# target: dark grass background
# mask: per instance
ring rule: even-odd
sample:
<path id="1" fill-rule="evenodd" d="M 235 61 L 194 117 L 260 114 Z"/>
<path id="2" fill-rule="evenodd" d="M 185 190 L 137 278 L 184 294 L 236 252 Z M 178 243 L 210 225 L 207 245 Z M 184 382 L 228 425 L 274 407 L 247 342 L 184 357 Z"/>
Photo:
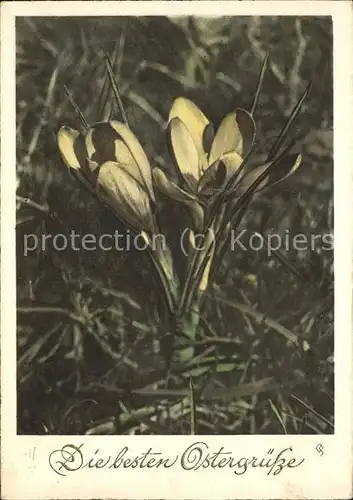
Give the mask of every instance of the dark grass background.
<path id="1" fill-rule="evenodd" d="M 310 79 L 313 85 L 292 134 L 298 136 L 298 150 L 303 153 L 303 165 L 296 174 L 252 202 L 241 226 L 260 233 L 321 234 L 333 232 L 332 67 L 331 18 L 251 17 L 209 19 L 193 18 L 17 18 L 17 143 L 18 211 L 17 244 L 18 348 L 18 434 L 80 434 L 84 433 L 177 434 L 190 433 L 189 371 L 176 370 L 166 384 L 158 342 L 160 334 L 157 310 L 159 287 L 142 252 L 86 252 L 39 250 L 24 257 L 23 244 L 24 234 L 91 233 L 99 235 L 123 226 L 76 183 L 64 166 L 57 151 L 56 134 L 61 125 L 80 126 L 63 88 L 66 84 L 90 123 L 102 120 L 100 93 L 104 80 L 104 52 L 117 53 L 117 77 L 130 125 L 145 148 L 152 164 L 168 165 L 169 160 L 162 131 L 173 99 L 180 95 L 191 97 L 216 124 L 235 106 L 250 108 L 261 64 L 268 48 L 272 55 L 255 118 L 258 128 L 257 155 L 262 159 Z M 203 309 L 194 368 L 207 364 L 210 371 L 202 375 L 193 372 L 196 401 L 197 433 L 211 434 L 332 433 L 334 408 L 333 329 L 333 253 L 318 246 L 300 251 L 293 249 L 268 257 L 266 250 L 229 252 L 212 285 Z M 299 347 L 285 340 L 285 328 L 299 338 Z M 224 373 L 218 358 L 227 356 L 232 368 Z M 170 229 L 178 223 L 178 211 L 165 222 Z"/>

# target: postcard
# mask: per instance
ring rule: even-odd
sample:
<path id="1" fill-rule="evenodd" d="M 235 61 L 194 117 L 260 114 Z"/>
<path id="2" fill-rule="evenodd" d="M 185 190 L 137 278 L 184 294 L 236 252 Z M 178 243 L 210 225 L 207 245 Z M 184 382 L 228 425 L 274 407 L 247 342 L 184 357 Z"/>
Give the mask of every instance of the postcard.
<path id="1" fill-rule="evenodd" d="M 352 386 L 352 247 L 353 13 L 351 2 L 331 1 L 55 2 L 4 2 L 1 7 L 1 219 L 2 261 L 1 278 L 2 440 L 2 495 L 4 499 L 108 499 L 351 498 L 353 493 Z"/>

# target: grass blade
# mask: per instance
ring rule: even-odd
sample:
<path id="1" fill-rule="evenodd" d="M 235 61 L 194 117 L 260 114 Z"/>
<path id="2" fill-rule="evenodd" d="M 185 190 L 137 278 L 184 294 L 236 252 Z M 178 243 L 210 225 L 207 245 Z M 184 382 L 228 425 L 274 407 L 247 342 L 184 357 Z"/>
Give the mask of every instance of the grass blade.
<path id="1" fill-rule="evenodd" d="M 97 109 L 98 107 L 98 115 L 102 117 L 103 121 L 105 121 L 106 115 L 106 107 L 109 96 L 109 89 L 110 91 L 108 77 L 107 73 L 105 73 L 104 78 L 103 84 L 101 88 L 100 95 L 99 94 Z"/>
<path id="2" fill-rule="evenodd" d="M 281 427 L 283 428 L 284 434 L 288 434 L 287 433 L 286 427 L 282 418 L 276 407 L 271 400 L 272 399 L 268 399 L 270 405 L 273 412 L 277 418 L 280 423 Z"/>
<path id="3" fill-rule="evenodd" d="M 118 87 L 117 82 L 116 84 L 113 68 L 112 63 L 108 54 L 106 54 L 105 60 L 108 73 L 110 80 L 111 85 L 118 107 L 122 120 L 125 125 L 129 127 L 129 125 L 121 97 Z"/>
<path id="4" fill-rule="evenodd" d="M 333 429 L 334 429 L 334 424 L 329 420 L 325 417 L 316 411 L 306 403 L 302 400 L 293 394 L 289 395 L 295 400 L 301 404 L 303 406 L 311 413 L 317 417 L 319 419 L 325 423 L 330 427 Z"/>
<path id="5" fill-rule="evenodd" d="M 190 399 L 190 410 L 191 428 L 190 432 L 191 436 L 196 434 L 196 406 L 194 388 L 193 383 L 191 375 L 189 379 Z"/>
<path id="6" fill-rule="evenodd" d="M 260 95 L 263 82 L 266 70 L 267 70 L 269 58 L 270 53 L 268 49 L 262 65 L 261 70 L 257 84 L 254 99 L 251 107 L 250 114 L 252 115 L 254 114 Z"/>
<path id="7" fill-rule="evenodd" d="M 302 434 L 305 427 L 307 423 L 308 416 L 308 412 L 307 414 L 306 412 L 301 420 L 300 426 L 297 434 Z"/>
<path id="8" fill-rule="evenodd" d="M 65 84 L 64 89 L 64 90 L 66 94 L 69 99 L 70 103 L 85 129 L 87 130 L 89 127 L 88 123 L 85 118 L 79 107 L 75 101 L 72 95 L 66 86 Z"/>

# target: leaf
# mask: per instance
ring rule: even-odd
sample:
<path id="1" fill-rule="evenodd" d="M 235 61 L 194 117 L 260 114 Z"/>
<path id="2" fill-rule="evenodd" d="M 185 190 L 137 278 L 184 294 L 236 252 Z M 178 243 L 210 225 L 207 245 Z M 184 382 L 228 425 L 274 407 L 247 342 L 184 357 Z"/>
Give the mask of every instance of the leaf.
<path id="1" fill-rule="evenodd" d="M 180 304 L 181 310 L 186 311 L 191 305 L 195 306 L 199 300 L 200 294 L 204 292 L 207 287 L 210 270 L 215 249 L 215 236 L 214 231 L 210 228 L 208 228 L 202 247 L 198 249 L 190 266 L 184 288 L 182 299 Z"/>
<path id="2" fill-rule="evenodd" d="M 90 128 L 87 132 L 85 139 L 85 141 L 86 151 L 89 159 L 93 159 L 92 158 L 96 151 L 96 149 L 93 142 L 93 135 L 94 129 L 92 128 Z"/>
<path id="3" fill-rule="evenodd" d="M 267 70 L 269 58 L 269 51 L 267 51 L 266 55 L 263 62 L 258 80 L 254 97 L 250 112 L 253 117 L 259 99 L 262 86 L 266 70 Z"/>
<path id="4" fill-rule="evenodd" d="M 196 418 L 196 407 L 195 394 L 194 387 L 192 379 L 192 376 L 190 375 L 189 383 L 190 393 L 190 420 L 191 418 L 190 425 L 190 434 L 195 436 L 196 432 L 196 425 L 197 427 Z"/>
<path id="5" fill-rule="evenodd" d="M 281 384 L 276 382 L 273 377 L 268 377 L 253 382 L 241 384 L 237 386 L 217 389 L 210 387 L 206 387 L 202 395 L 202 399 L 207 401 L 214 400 L 235 400 L 240 399 L 244 397 L 250 397 L 256 394 L 263 393 L 261 392 L 275 391 L 281 388 Z"/>
<path id="6" fill-rule="evenodd" d="M 213 142 L 209 158 L 209 163 L 211 164 L 225 154 L 234 151 L 241 157 L 245 157 L 254 142 L 255 134 L 255 124 L 253 119 L 247 111 L 239 108 L 234 112 L 230 113 L 224 118 L 219 127 Z"/>
<path id="7" fill-rule="evenodd" d="M 243 196 L 247 193 L 249 189 L 257 183 L 257 185 L 253 192 L 255 193 L 265 188 L 268 184 L 269 168 L 271 166 L 271 162 L 263 165 L 254 168 L 241 177 L 236 185 L 234 189 L 234 193 L 235 197 Z M 266 176 L 259 182 L 260 177 L 267 171 L 268 171 Z"/>
<path id="8" fill-rule="evenodd" d="M 272 186 L 282 181 L 294 173 L 298 169 L 301 164 L 302 160 L 302 154 L 291 154 L 279 159 L 275 161 L 273 165 L 273 169 L 271 169 L 269 181 L 269 186 Z"/>
<path id="9" fill-rule="evenodd" d="M 70 103 L 72 106 L 81 123 L 86 131 L 89 127 L 89 126 L 84 116 L 67 87 L 64 84 L 64 90 L 69 99 Z"/>
<path id="10" fill-rule="evenodd" d="M 201 367 L 196 367 L 181 373 L 181 376 L 187 378 L 194 377 L 198 377 L 208 372 L 211 368 L 211 366 L 199 366 Z M 190 357 L 185 360 L 187 361 L 191 360 L 190 359 Z"/>
<path id="11" fill-rule="evenodd" d="M 237 366 L 237 364 L 233 363 L 221 363 L 217 365 L 216 370 L 217 373 L 222 373 L 234 371 Z"/>
<path id="12" fill-rule="evenodd" d="M 267 159 L 272 161 L 276 157 L 288 134 L 290 130 L 293 125 L 295 120 L 299 113 L 304 101 L 308 94 L 311 87 L 311 83 L 310 81 L 299 100 L 293 109 L 287 121 L 281 131 L 278 137 L 269 152 Z"/>
<path id="13" fill-rule="evenodd" d="M 119 89 L 115 79 L 113 67 L 113 65 L 108 54 L 106 54 L 105 60 L 109 78 L 111 86 L 112 89 L 119 109 L 124 125 L 128 127 L 128 122 L 124 107 L 122 101 Z"/>
<path id="14" fill-rule="evenodd" d="M 282 418 L 282 417 L 274 404 L 271 400 L 272 399 L 268 399 L 270 405 L 273 412 L 277 418 L 280 423 L 282 428 L 283 428 L 284 434 L 287 434 L 287 432 L 285 424 Z"/>

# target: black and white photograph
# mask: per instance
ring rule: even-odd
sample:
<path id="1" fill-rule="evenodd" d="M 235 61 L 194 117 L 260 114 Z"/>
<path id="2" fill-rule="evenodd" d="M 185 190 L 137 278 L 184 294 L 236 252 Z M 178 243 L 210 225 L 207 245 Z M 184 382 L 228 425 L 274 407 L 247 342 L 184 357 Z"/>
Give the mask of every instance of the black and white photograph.
<path id="1" fill-rule="evenodd" d="M 11 425 L 18 438 L 31 437 L 33 464 L 41 438 L 56 440 L 44 460 L 53 480 L 84 467 L 99 469 L 105 458 L 112 468 L 136 462 L 135 467 L 172 467 L 172 453 L 153 459 L 154 445 L 141 444 L 137 452 L 116 444 L 116 460 L 97 443 L 86 457 L 81 443 L 97 442 L 129 442 L 129 437 L 170 436 L 190 439 L 178 456 L 183 470 L 232 470 L 252 483 L 250 467 L 265 467 L 262 477 L 293 473 L 299 478 L 301 464 L 312 467 L 328 452 L 326 442 L 340 431 L 337 425 L 337 335 L 348 338 L 351 325 L 338 332 L 336 318 L 350 318 L 350 300 L 338 299 L 337 286 L 351 294 L 350 247 L 338 255 L 337 202 L 342 183 L 341 207 L 348 198 L 338 170 L 347 167 L 336 160 L 336 150 L 344 159 L 345 135 L 337 139 L 336 91 L 333 15 L 257 13 L 217 12 L 207 16 L 200 10 L 172 12 L 172 4 L 146 14 L 136 1 L 136 15 L 118 8 L 103 15 L 96 1 L 96 14 L 83 12 L 85 2 L 66 2 L 76 6 L 76 12 L 17 14 L 14 19 L 15 147 L 14 164 L 2 153 L 2 170 L 12 170 L 15 230 L 12 247 L 15 327 L 12 366 L 16 371 L 14 392 L 15 420 Z M 273 437 L 275 444 L 265 444 L 241 465 L 247 447 L 238 450 L 233 464 L 221 457 L 236 436 Z M 310 459 L 294 449 L 299 436 L 311 436 Z M 6 214 L 7 188 L 2 177 L 2 228 Z M 9 284 L 2 275 L 2 311 Z M 208 443 L 206 436 L 223 437 L 222 446 Z M 298 498 L 291 485 L 282 498 Z M 339 215 L 352 230 L 348 210 Z M 2 130 L 8 125 L 2 105 Z M 349 340 L 338 352 L 351 351 Z M 207 447 L 208 458 L 200 458 Z"/>

